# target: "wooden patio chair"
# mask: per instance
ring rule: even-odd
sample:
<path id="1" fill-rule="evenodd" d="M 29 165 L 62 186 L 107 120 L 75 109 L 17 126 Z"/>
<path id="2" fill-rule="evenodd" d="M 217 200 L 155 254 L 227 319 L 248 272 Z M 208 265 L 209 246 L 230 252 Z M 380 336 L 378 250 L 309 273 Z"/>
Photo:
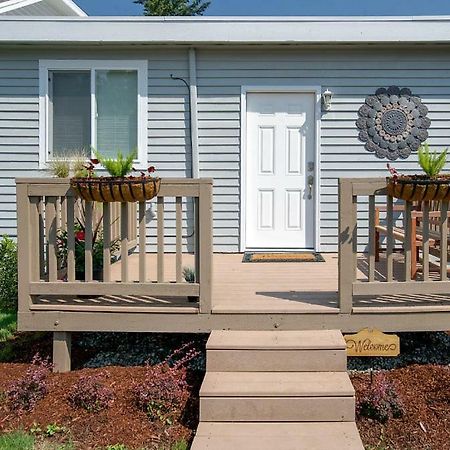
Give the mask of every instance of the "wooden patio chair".
<path id="1" fill-rule="evenodd" d="M 411 278 L 415 280 L 418 270 L 418 264 L 420 260 L 420 253 L 423 243 L 423 229 L 422 225 L 423 219 L 423 212 L 419 209 L 421 205 L 416 205 L 412 212 L 411 229 Z M 440 257 L 441 246 L 440 237 L 440 210 L 441 206 L 440 202 L 430 202 L 429 221 L 429 253 L 438 258 Z M 375 208 L 375 260 L 379 262 L 380 253 L 382 250 L 380 243 L 380 236 L 388 234 L 387 225 L 380 222 L 380 212 L 386 212 L 387 208 L 383 205 Z M 393 232 L 393 239 L 404 243 L 406 236 L 405 231 L 403 227 L 394 227 Z M 392 211 L 403 212 L 405 209 L 403 205 L 394 205 Z M 448 253 L 450 257 L 450 232 L 446 245 Z M 433 266 L 437 264 L 430 261 Z M 447 213 L 450 218 L 450 211 Z"/>

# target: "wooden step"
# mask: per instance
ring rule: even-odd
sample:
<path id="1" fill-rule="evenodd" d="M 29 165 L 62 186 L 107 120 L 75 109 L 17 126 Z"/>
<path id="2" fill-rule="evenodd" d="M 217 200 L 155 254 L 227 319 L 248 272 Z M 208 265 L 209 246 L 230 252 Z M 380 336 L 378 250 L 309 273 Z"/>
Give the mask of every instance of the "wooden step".
<path id="1" fill-rule="evenodd" d="M 346 350 L 346 344 L 341 332 L 337 330 L 292 331 L 242 331 L 214 330 L 209 337 L 206 348 L 209 350 L 306 350 L 323 350 L 327 349 L 342 350 Z"/>
<path id="2" fill-rule="evenodd" d="M 243 350 L 233 349 L 231 350 L 208 350 L 206 367 L 208 372 L 266 372 L 270 371 L 285 372 L 319 372 L 323 371 L 344 372 L 347 370 L 347 354 L 345 349 L 301 350 Z"/>
<path id="3" fill-rule="evenodd" d="M 285 450 L 328 450 L 332 449 L 347 450 L 363 450 L 363 446 L 355 423 L 350 422 L 334 423 L 321 422 L 317 423 L 230 423 L 208 423 L 200 422 L 191 450 L 272 450 L 276 449 Z"/>
<path id="4" fill-rule="evenodd" d="M 209 372 L 205 376 L 200 392 L 200 420 L 207 422 L 247 421 L 251 422 L 266 421 L 272 422 L 299 421 L 353 421 L 355 404 L 353 387 L 346 373 L 341 372 Z"/>
<path id="5" fill-rule="evenodd" d="M 309 371 L 313 372 L 322 371 L 347 371 L 347 362 L 346 345 L 341 333 L 334 330 L 325 330 L 323 331 L 222 331 L 213 331 L 207 343 L 207 371 L 216 372 L 224 371 L 237 372 L 248 372 L 275 371 L 282 372 Z"/>

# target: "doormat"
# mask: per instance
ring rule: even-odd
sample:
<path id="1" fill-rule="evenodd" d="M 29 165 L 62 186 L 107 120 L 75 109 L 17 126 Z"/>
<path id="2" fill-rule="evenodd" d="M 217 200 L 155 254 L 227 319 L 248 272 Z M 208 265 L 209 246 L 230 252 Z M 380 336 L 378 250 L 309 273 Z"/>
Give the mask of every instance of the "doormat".
<path id="1" fill-rule="evenodd" d="M 247 262 L 249 263 L 253 262 L 257 263 L 270 262 L 325 262 L 324 258 L 320 253 L 314 252 L 300 252 L 278 253 L 266 252 L 268 253 L 252 252 L 244 252 L 243 262 Z"/>

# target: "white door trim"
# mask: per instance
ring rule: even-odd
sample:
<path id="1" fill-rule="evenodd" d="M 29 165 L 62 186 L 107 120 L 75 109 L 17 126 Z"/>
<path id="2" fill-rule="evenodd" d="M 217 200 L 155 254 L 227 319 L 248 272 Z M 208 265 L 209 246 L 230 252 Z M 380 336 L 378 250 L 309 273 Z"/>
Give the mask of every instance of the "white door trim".
<path id="1" fill-rule="evenodd" d="M 320 220 L 321 181 L 320 177 L 321 171 L 320 167 L 321 105 L 321 86 L 241 86 L 241 134 L 240 138 L 241 154 L 240 195 L 240 252 L 247 250 L 246 245 L 246 212 L 247 176 L 247 93 L 310 93 L 314 94 L 316 99 L 315 104 L 315 165 L 314 206 L 315 211 L 314 224 L 314 249 L 321 252 L 320 232 L 321 218 Z"/>

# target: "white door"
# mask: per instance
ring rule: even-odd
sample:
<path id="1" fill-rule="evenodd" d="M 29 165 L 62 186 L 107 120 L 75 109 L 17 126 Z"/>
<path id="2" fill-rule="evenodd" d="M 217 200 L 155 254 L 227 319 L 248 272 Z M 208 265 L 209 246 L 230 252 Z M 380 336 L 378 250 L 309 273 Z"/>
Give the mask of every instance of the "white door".
<path id="1" fill-rule="evenodd" d="M 314 248 L 314 220 L 315 132 L 315 95 L 311 93 L 247 93 L 246 190 L 246 243 L 246 249 L 299 249 Z"/>

